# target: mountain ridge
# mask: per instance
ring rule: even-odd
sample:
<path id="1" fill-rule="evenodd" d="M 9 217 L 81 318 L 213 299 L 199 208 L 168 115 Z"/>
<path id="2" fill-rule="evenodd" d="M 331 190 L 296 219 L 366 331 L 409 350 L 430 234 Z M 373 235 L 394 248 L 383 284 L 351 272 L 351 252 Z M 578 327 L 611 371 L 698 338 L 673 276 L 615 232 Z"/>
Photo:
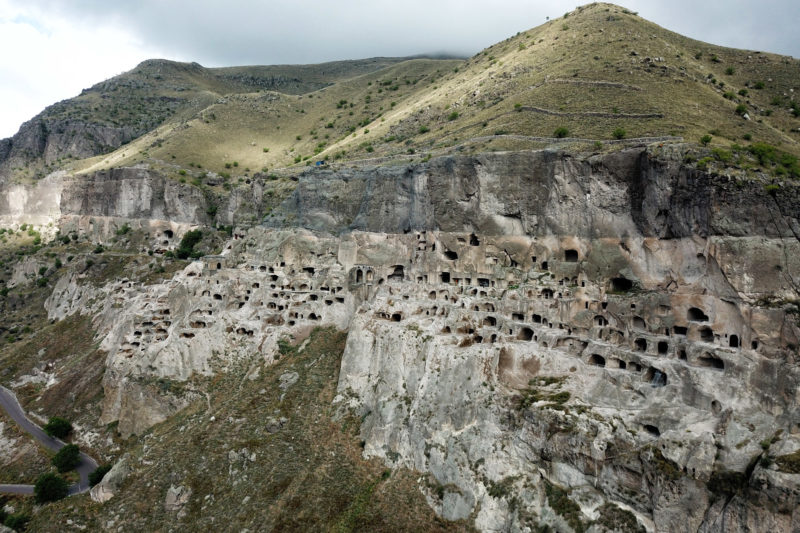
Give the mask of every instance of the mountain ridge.
<path id="1" fill-rule="evenodd" d="M 67 127 L 72 143 L 58 137 L 47 150 L 48 131 L 29 131 L 15 142 L 4 140 L 0 153 L 0 177 L 31 180 L 59 168 L 71 171 L 165 161 L 188 170 L 198 164 L 208 171 L 221 172 L 234 161 L 249 169 L 287 167 L 322 159 L 350 160 L 460 147 L 472 151 L 545 147 L 547 143 L 504 140 L 472 141 L 504 133 L 538 138 L 559 137 L 594 139 L 676 136 L 695 143 L 708 134 L 722 147 L 761 141 L 800 155 L 800 126 L 795 91 L 800 89 L 800 61 L 786 56 L 720 47 L 678 35 L 613 4 L 593 3 L 497 43 L 465 60 L 410 58 L 375 58 L 319 64 L 205 68 L 198 64 L 148 59 L 126 74 L 99 83 L 82 93 L 84 103 L 73 99 L 55 104 L 27 123 L 28 129 L 50 117 L 85 118 L 113 131 L 99 131 L 97 143 L 80 138 L 94 135 L 73 124 Z M 294 106 L 289 97 L 308 96 L 296 110 L 306 116 L 283 115 L 267 101 L 254 103 L 255 94 L 277 93 L 279 106 Z M 176 143 L 172 151 L 153 144 Z M 219 106 L 227 95 L 233 98 L 224 109 Z M 103 98 L 99 104 L 90 96 L 98 91 Z M 108 154 L 107 163 L 92 157 Z M 221 115 L 213 125 L 207 118 Z M 253 111 L 262 116 L 254 122 Z"/>

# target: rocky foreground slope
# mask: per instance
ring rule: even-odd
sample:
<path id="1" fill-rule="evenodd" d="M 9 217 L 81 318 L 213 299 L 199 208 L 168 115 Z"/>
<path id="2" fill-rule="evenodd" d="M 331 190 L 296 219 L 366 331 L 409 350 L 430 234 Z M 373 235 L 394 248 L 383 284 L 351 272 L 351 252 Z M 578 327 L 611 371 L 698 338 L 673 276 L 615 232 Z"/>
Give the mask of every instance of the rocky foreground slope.
<path id="1" fill-rule="evenodd" d="M 685 147 L 652 145 L 597 156 L 544 151 L 442 157 L 419 165 L 312 172 L 300 176 L 296 190 L 261 225 L 236 227 L 219 255 L 206 255 L 159 283 L 145 285 L 121 276 L 102 284 L 87 283 L 78 268 L 62 274 L 45 304 L 50 320 L 90 315 L 106 356 L 98 427 L 113 422 L 122 437 L 148 434 L 154 426 L 210 401 L 203 379 L 240 373 L 243 381 L 255 380 L 320 325 L 348 332 L 330 418 L 358 417 L 364 456 L 430 476 L 419 487 L 436 513 L 447 520 L 466 520 L 482 531 L 583 530 L 714 531 L 794 531 L 798 529 L 800 429 L 798 422 L 798 284 L 800 253 L 797 187 L 788 183 L 776 194 L 757 181 L 699 171 L 683 164 Z M 143 233 L 147 248 L 173 248 L 184 231 L 207 222 L 206 199 L 143 169 L 56 183 L 49 213 L 64 233 L 77 230 L 109 243 L 123 224 Z M 212 525 L 201 512 L 173 518 L 185 526 Z M 281 418 L 269 423 L 281 432 Z"/>

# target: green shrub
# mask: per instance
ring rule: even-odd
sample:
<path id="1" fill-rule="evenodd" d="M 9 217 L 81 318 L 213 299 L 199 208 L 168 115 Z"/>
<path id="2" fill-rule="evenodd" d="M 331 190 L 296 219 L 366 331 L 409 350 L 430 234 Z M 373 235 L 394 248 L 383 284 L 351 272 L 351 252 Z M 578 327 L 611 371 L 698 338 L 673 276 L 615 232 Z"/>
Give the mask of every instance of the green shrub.
<path id="1" fill-rule="evenodd" d="M 743 139 L 748 141 L 752 140 L 752 134 L 748 133 L 746 133 L 743 135 Z"/>
<path id="2" fill-rule="evenodd" d="M 745 97 L 749 94 L 748 90 L 746 89 L 740 89 L 738 92 L 739 95 Z"/>
<path id="3" fill-rule="evenodd" d="M 186 259 L 190 257 L 197 257 L 200 255 L 194 250 L 194 246 L 199 243 L 202 238 L 202 231 L 198 229 L 186 232 L 183 237 L 175 254 L 179 259 Z"/>
<path id="4" fill-rule="evenodd" d="M 101 465 L 99 466 L 89 474 L 88 479 L 91 486 L 96 486 L 111 469 L 111 465 L 105 464 L 107 465 Z"/>
<path id="5" fill-rule="evenodd" d="M 568 136 L 569 134 L 569 130 L 565 127 L 558 127 L 554 132 L 554 137 L 559 138 L 564 138 Z"/>
<path id="6" fill-rule="evenodd" d="M 115 231 L 116 235 L 121 236 L 125 235 L 131 231 L 131 226 L 130 228 L 129 224 L 125 223 L 120 228 Z"/>
<path id="7" fill-rule="evenodd" d="M 697 168 L 700 170 L 705 170 L 709 167 L 707 166 L 714 160 L 710 157 L 704 157 L 697 161 Z"/>
<path id="8" fill-rule="evenodd" d="M 712 136 L 707 134 L 701 137 L 700 142 L 703 146 L 707 146 L 712 140 Z"/>
<path id="9" fill-rule="evenodd" d="M 587 529 L 582 520 L 582 513 L 579 505 L 569 498 L 569 493 L 564 489 L 558 486 L 545 481 L 545 492 L 549 506 L 558 514 L 562 516 L 576 533 L 582 533 Z"/>
<path id="10" fill-rule="evenodd" d="M 53 473 L 45 473 L 38 477 L 34 487 L 34 495 L 37 503 L 43 503 L 55 501 L 65 498 L 68 494 L 68 484 L 63 478 Z"/>
<path id="11" fill-rule="evenodd" d="M 630 533 L 645 533 L 646 529 L 638 522 L 635 516 L 632 512 L 625 510 L 612 503 L 606 503 L 598 509 L 599 515 L 597 522 L 603 526 L 609 531 L 616 531 Z"/>
<path id="12" fill-rule="evenodd" d="M 734 67 L 730 66 L 728 67 L 727 67 L 725 71 L 726 75 L 732 75 L 736 72 L 735 71 Z"/>
<path id="13" fill-rule="evenodd" d="M 74 444 L 67 444 L 58 451 L 52 459 L 52 463 L 61 473 L 69 471 L 77 467 L 80 462 L 80 452 L 78 446 Z"/>
<path id="14" fill-rule="evenodd" d="M 424 134 L 429 132 L 430 130 L 431 129 L 427 126 L 423 125 L 422 127 L 421 125 L 418 131 L 420 134 Z"/>
<path id="15" fill-rule="evenodd" d="M 732 154 L 730 151 L 720 148 L 712 148 L 712 155 L 718 160 L 725 163 L 729 163 L 732 159 Z"/>
<path id="16" fill-rule="evenodd" d="M 746 112 L 747 114 L 747 106 L 744 104 L 740 104 L 736 107 L 735 111 L 738 115 L 742 115 L 743 116 Z"/>
<path id="17" fill-rule="evenodd" d="M 615 139 L 624 139 L 626 136 L 626 130 L 622 128 L 616 128 L 613 132 L 612 134 Z"/>
<path id="18" fill-rule="evenodd" d="M 102 244 L 97 244 L 95 248 L 93 249 L 93 253 L 98 254 L 100 254 L 104 252 L 105 250 Z"/>
<path id="19" fill-rule="evenodd" d="M 453 111 L 448 115 L 448 119 L 449 121 L 453 121 L 457 119 L 459 117 L 459 113 L 455 111 Z"/>
<path id="20" fill-rule="evenodd" d="M 73 429 L 72 425 L 69 420 L 61 417 L 54 416 L 49 419 L 46 425 L 42 428 L 49 436 L 62 439 L 68 436 Z"/>
<path id="21" fill-rule="evenodd" d="M 519 112 L 522 111 L 522 104 L 520 103 L 515 103 L 514 106 L 515 111 Z"/>
<path id="22" fill-rule="evenodd" d="M 7 527 L 12 529 L 16 531 L 25 531 L 27 525 L 30 520 L 30 515 L 23 513 L 15 513 L 17 514 L 12 514 L 5 517 L 2 523 Z"/>
<path id="23" fill-rule="evenodd" d="M 179 171 L 179 175 L 184 176 L 186 175 L 186 170 L 184 169 L 180 169 Z"/>
<path id="24" fill-rule="evenodd" d="M 765 84 L 763 81 L 759 81 L 754 84 L 754 88 L 758 90 L 762 90 L 765 88 Z"/>

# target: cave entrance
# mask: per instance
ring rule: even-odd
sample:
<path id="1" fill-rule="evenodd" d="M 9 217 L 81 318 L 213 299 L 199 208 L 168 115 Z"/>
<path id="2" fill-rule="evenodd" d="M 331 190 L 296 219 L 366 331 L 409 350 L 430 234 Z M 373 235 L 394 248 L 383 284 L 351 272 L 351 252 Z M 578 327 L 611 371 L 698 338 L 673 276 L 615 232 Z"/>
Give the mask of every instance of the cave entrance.
<path id="1" fill-rule="evenodd" d="M 604 357 L 598 354 L 592 354 L 589 359 L 588 362 L 589 364 L 594 366 L 605 367 L 606 365 L 606 361 Z"/>

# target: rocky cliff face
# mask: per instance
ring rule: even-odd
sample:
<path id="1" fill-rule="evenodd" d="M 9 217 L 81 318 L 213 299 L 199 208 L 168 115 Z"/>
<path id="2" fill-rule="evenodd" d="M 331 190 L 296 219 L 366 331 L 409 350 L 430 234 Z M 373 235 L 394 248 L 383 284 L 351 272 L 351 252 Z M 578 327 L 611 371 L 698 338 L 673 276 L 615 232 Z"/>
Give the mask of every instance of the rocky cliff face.
<path id="1" fill-rule="evenodd" d="M 144 286 L 120 279 L 102 287 L 86 286 L 77 275 L 61 278 L 46 305 L 52 319 L 78 312 L 93 314 L 107 353 L 102 424 L 118 421 L 122 435 L 140 433 L 204 396 L 191 379 L 245 366 L 252 372 L 280 357 L 281 343 L 321 324 L 349 330 L 335 404 L 337 412 L 359 414 L 365 455 L 427 474 L 427 501 L 446 519 L 470 518 L 480 530 L 528 531 L 543 524 L 559 530 L 644 528 L 653 531 L 792 531 L 800 528 L 800 474 L 783 459 L 800 450 L 797 277 L 800 273 L 797 189 L 789 185 L 773 197 L 759 183 L 687 170 L 678 148 L 633 149 L 606 156 L 581 156 L 549 151 L 438 158 L 418 166 L 310 172 L 300 177 L 295 193 L 261 226 L 237 228 L 222 254 L 192 263 L 166 283 Z M 203 194 L 140 169 L 124 169 L 63 182 L 58 203 L 61 222 L 87 231 L 122 220 L 159 220 L 150 227 L 156 240 L 167 223 L 180 230 L 208 222 Z M 256 193 L 242 192 L 220 211 L 231 220 L 257 210 Z M 181 383 L 180 392 L 156 384 Z"/>
<path id="2" fill-rule="evenodd" d="M 52 165 L 62 158 L 73 159 L 81 159 L 112 151 L 138 137 L 147 131 L 129 126 L 113 126 L 72 119 L 47 120 L 41 116 L 22 124 L 17 134 L 10 138 L 0 141 L 0 182 L 6 181 L 13 173 L 14 168 L 27 166 L 33 164 Z"/>
<path id="3" fill-rule="evenodd" d="M 790 236 L 797 233 L 798 201 L 796 187 L 790 187 L 778 198 L 769 197 L 761 183 L 711 175 L 685 167 L 680 161 L 681 146 L 668 146 L 647 151 L 639 148 L 602 156 L 582 157 L 551 151 L 485 154 L 473 157 L 461 156 L 437 158 L 427 164 L 339 171 L 312 171 L 301 177 L 295 195 L 268 219 L 268 225 L 298 226 L 329 232 L 356 230 L 396 233 L 413 230 L 468 231 L 492 235 L 568 235 L 585 238 L 638 236 L 668 239 L 693 236 L 728 235 Z M 774 212 L 776 217 L 763 216 Z"/>

